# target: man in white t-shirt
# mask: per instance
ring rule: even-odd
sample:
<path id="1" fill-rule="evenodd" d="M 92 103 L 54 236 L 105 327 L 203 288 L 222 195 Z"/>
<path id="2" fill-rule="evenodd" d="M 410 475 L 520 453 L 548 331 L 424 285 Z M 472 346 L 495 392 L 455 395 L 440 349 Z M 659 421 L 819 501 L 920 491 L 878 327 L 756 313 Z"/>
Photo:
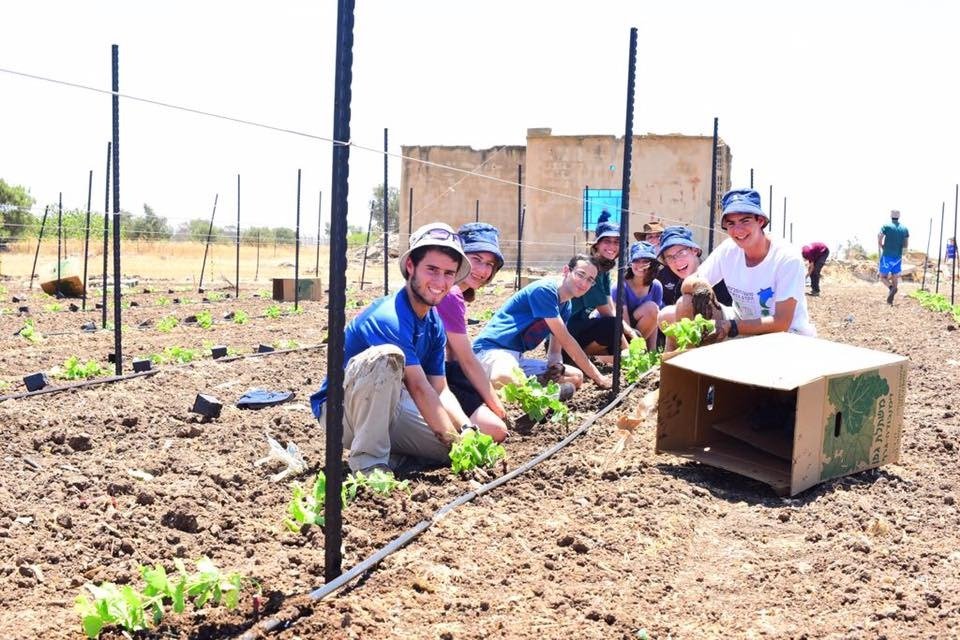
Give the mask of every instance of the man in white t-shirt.
<path id="1" fill-rule="evenodd" d="M 753 189 L 734 189 L 723 195 L 721 225 L 729 236 L 700 266 L 694 275 L 685 280 L 682 288 L 683 300 L 678 302 L 677 317 L 691 317 L 695 313 L 692 294 L 705 283 L 710 286 L 724 280 L 734 303 L 732 307 L 723 307 L 723 318 L 718 318 L 714 340 L 785 331 L 813 336 L 817 333 L 809 320 L 805 297 L 805 265 L 800 251 L 785 241 L 766 236 L 763 230 L 769 222 L 767 214 L 761 209 L 760 194 Z"/>

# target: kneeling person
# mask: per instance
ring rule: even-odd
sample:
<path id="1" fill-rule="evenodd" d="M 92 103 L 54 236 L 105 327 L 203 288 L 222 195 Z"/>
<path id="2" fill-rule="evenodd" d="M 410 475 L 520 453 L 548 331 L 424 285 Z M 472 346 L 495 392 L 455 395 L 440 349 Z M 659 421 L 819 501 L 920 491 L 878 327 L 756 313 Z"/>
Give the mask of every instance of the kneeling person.
<path id="1" fill-rule="evenodd" d="M 473 349 L 488 374 L 493 385 L 498 388 L 513 381 L 514 370 L 519 368 L 527 375 L 542 375 L 550 368 L 561 372 L 558 376 L 559 381 L 572 383 L 576 389 L 582 384 L 584 373 L 602 388 L 610 388 L 610 377 L 602 375 L 567 329 L 566 322 L 571 312 L 571 300 L 585 294 L 594 283 L 598 272 L 597 259 L 579 254 L 563 267 L 562 275 L 542 278 L 528 285 L 513 295 L 494 315 L 474 342 Z M 547 337 L 551 337 L 547 361 L 523 358 L 523 353 L 537 348 Z M 580 369 L 562 363 L 562 351 L 566 351 Z"/>
<path id="2" fill-rule="evenodd" d="M 470 426 L 469 420 L 446 384 L 444 362 L 446 339 L 441 319 L 434 308 L 454 286 L 470 274 L 470 262 L 463 251 L 459 236 L 445 223 L 432 223 L 418 228 L 411 237 L 408 250 L 399 259 L 400 268 L 407 284 L 397 292 L 376 300 L 347 326 L 344 336 L 344 407 L 343 446 L 349 449 L 348 464 L 353 471 L 389 467 L 400 458 L 391 454 L 408 454 L 442 462 L 448 461 L 449 447 L 463 428 Z M 327 379 L 311 398 L 313 413 L 322 421 L 327 395 Z"/>

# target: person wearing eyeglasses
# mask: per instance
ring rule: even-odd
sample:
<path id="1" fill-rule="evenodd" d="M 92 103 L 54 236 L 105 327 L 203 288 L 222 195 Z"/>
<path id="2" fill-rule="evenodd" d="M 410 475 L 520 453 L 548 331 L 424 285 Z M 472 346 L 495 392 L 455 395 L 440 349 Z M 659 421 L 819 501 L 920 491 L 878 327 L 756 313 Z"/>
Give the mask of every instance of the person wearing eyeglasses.
<path id="1" fill-rule="evenodd" d="M 349 450 L 348 463 L 353 471 L 391 470 L 412 457 L 441 464 L 448 462 L 449 449 L 460 433 L 473 425 L 446 384 L 444 363 L 447 340 L 442 321 L 434 307 L 441 302 L 453 286 L 469 277 L 472 263 L 464 252 L 459 235 L 444 223 L 431 223 L 418 228 L 411 236 L 408 250 L 399 257 L 399 265 L 406 285 L 394 293 L 376 300 L 349 323 L 344 333 L 343 446 Z M 311 407 L 316 417 L 323 423 L 326 405 L 328 382 L 326 378 L 318 391 L 311 396 Z"/>
<path id="2" fill-rule="evenodd" d="M 665 323 L 669 324 L 676 321 L 676 304 L 681 295 L 681 288 L 685 279 L 695 273 L 701 264 L 702 249 L 693 239 L 693 234 L 690 229 L 682 226 L 671 226 L 664 229 L 657 257 L 663 265 L 657 277 L 663 288 L 663 304 L 658 317 L 658 327 Z M 733 304 L 723 280 L 713 286 L 714 295 L 719 304 L 729 306 Z"/>
<path id="3" fill-rule="evenodd" d="M 729 236 L 703 262 L 692 277 L 686 279 L 681 287 L 682 298 L 677 305 L 677 318 L 691 317 L 695 314 L 693 294 L 705 284 L 710 286 L 724 279 L 733 303 L 732 307 L 723 307 L 722 317 L 716 318 L 717 328 L 710 340 L 715 341 L 737 337 L 787 331 L 812 336 L 817 334 L 809 319 L 805 294 L 805 267 L 799 250 L 787 241 L 767 236 L 763 231 L 769 222 L 766 212 L 762 211 L 760 194 L 752 189 L 734 189 L 723 195 L 722 204 L 721 226 Z"/>
<path id="4" fill-rule="evenodd" d="M 467 332 L 467 318 L 466 305 L 474 300 L 476 291 L 491 281 L 504 263 L 499 244 L 499 229 L 486 223 L 469 223 L 461 226 L 458 231 L 471 266 L 470 275 L 458 285 L 454 285 L 437 306 L 447 336 L 446 359 L 446 377 L 448 386 L 473 424 L 477 425 L 481 432 L 491 436 L 496 442 L 502 442 L 509 434 L 505 423 L 506 411 L 498 395 L 492 386 L 483 367 L 477 359 Z"/>
<path id="5" fill-rule="evenodd" d="M 519 368 L 525 375 L 543 376 L 557 370 L 556 380 L 562 383 L 568 383 L 575 389 L 580 387 L 585 375 L 602 388 L 611 388 L 610 378 L 601 374 L 568 330 L 566 323 L 571 313 L 572 301 L 588 292 L 598 277 L 598 263 L 595 257 L 578 254 L 571 259 L 559 276 L 545 277 L 531 283 L 515 293 L 494 315 L 474 341 L 473 349 L 496 389 L 514 381 L 514 371 Z M 525 353 L 536 349 L 549 337 L 547 360 L 523 357 Z M 566 351 L 571 357 L 576 367 L 563 364 L 561 351 Z"/>
<path id="6" fill-rule="evenodd" d="M 590 247 L 590 254 L 596 261 L 599 271 L 595 281 L 587 293 L 573 300 L 570 317 L 567 323 L 567 328 L 578 344 L 588 356 L 612 356 L 614 352 L 614 343 L 617 319 L 615 314 L 616 308 L 611 296 L 611 281 L 610 272 L 616 265 L 616 261 L 619 255 L 620 229 L 618 224 L 610 221 L 610 213 L 605 209 L 599 217 L 595 230 L 595 241 Z M 620 348 L 626 348 L 627 344 L 635 335 L 629 323 L 623 321 L 623 335 Z M 567 352 L 566 362 L 573 363 L 572 353 Z"/>
<path id="7" fill-rule="evenodd" d="M 624 276 L 624 296 L 625 306 L 623 315 L 644 339 L 648 350 L 653 351 L 656 347 L 658 316 L 663 298 L 663 289 L 661 284 L 655 277 L 659 265 L 653 244 L 645 241 L 633 243 L 630 248 L 630 266 Z M 616 302 L 620 282 L 611 289 L 611 298 Z"/>

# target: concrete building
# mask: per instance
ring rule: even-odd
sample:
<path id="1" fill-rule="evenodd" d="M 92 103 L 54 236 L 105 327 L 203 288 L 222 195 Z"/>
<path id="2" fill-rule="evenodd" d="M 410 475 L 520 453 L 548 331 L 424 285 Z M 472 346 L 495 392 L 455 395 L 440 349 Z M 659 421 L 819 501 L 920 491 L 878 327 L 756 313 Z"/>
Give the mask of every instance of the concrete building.
<path id="1" fill-rule="evenodd" d="M 549 128 L 527 129 L 527 146 L 504 146 L 478 150 L 461 146 L 404 146 L 400 195 L 401 245 L 405 246 L 409 229 L 438 219 L 455 226 L 478 219 L 496 225 L 501 231 L 502 247 L 508 264 L 516 264 L 519 218 L 523 219 L 522 265 L 549 269 L 567 261 L 574 251 L 581 251 L 602 207 L 619 217 L 624 139 L 613 136 L 554 136 Z M 698 242 L 705 248 L 708 242 L 712 136 L 652 135 L 633 136 L 629 224 L 632 233 L 650 221 L 691 226 Z M 718 142 L 717 200 L 730 186 L 731 153 L 726 143 Z M 725 237 L 719 229 L 715 230 L 715 245 Z"/>

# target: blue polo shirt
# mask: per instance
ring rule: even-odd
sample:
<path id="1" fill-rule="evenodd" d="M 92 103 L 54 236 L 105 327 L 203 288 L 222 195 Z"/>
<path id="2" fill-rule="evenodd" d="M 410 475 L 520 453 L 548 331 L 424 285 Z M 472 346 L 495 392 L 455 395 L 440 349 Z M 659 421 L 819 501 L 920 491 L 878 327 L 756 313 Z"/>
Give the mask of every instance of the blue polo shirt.
<path id="1" fill-rule="evenodd" d="M 445 376 L 444 364 L 446 337 L 440 316 L 433 307 L 422 319 L 417 316 L 412 307 L 405 287 L 397 292 L 376 300 L 346 327 L 344 339 L 344 367 L 356 355 L 371 347 L 386 344 L 394 344 L 404 352 L 405 366 L 421 366 L 427 376 Z M 324 378 L 319 390 L 310 397 L 313 414 L 318 417 L 327 397 L 328 378 Z"/>
<path id="2" fill-rule="evenodd" d="M 473 343 L 473 349 L 476 354 L 491 349 L 506 349 L 522 353 L 537 348 L 551 333 L 545 321 L 546 318 L 559 318 L 566 323 L 570 316 L 571 306 L 569 301 L 560 304 L 558 292 L 558 277 L 546 277 L 531 283 L 513 295 L 494 315 Z"/>

